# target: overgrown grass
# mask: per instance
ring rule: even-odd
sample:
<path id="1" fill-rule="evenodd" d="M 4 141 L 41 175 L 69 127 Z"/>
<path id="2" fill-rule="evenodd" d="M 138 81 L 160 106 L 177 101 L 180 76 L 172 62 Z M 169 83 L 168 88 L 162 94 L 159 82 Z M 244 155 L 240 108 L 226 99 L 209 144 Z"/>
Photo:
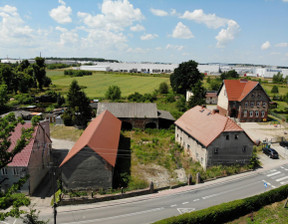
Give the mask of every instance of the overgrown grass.
<path id="1" fill-rule="evenodd" d="M 50 133 L 51 137 L 57 139 L 61 139 L 68 140 L 76 142 L 79 138 L 83 132 L 83 130 L 80 130 L 76 128 L 71 126 L 72 127 L 62 125 L 58 125 L 50 124 Z"/>
<path id="2" fill-rule="evenodd" d="M 63 70 L 47 70 L 47 76 L 50 77 L 54 85 L 56 85 L 56 88 L 59 89 L 62 94 L 67 94 L 70 84 L 73 79 L 77 80 L 80 86 L 86 87 L 84 90 L 87 96 L 91 98 L 95 98 L 104 97 L 108 87 L 112 85 L 116 85 L 120 87 L 122 97 L 126 97 L 134 92 L 138 92 L 142 94 L 147 93 L 151 93 L 155 89 L 159 87 L 160 83 L 165 82 L 169 83 L 169 76 L 154 77 L 153 75 L 147 76 L 141 76 L 138 74 L 126 74 L 109 72 L 93 72 L 92 76 L 78 77 L 69 77 L 65 76 Z"/>
<path id="3" fill-rule="evenodd" d="M 245 216 L 239 218 L 231 222 L 226 223 L 229 224 L 240 224 L 244 223 L 251 224 L 256 224 L 277 223 L 287 223 L 288 217 L 288 208 L 284 208 L 283 206 L 284 206 L 286 200 L 282 200 L 284 201 L 274 203 L 270 205 L 264 207 L 257 211 Z"/>

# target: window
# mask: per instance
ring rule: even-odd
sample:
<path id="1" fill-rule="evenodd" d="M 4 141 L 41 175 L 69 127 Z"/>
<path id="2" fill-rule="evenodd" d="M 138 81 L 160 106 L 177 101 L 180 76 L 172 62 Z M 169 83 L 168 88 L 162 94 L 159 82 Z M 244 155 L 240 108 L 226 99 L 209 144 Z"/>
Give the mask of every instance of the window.
<path id="1" fill-rule="evenodd" d="M 259 111 L 255 111 L 255 117 L 259 117 Z"/>
<path id="2" fill-rule="evenodd" d="M 229 135 L 227 135 L 225 136 L 226 140 L 229 140 Z"/>
<path id="3" fill-rule="evenodd" d="M 239 135 L 237 134 L 235 134 L 234 138 L 235 136 L 235 140 L 238 140 L 239 139 Z"/>
<path id="4" fill-rule="evenodd" d="M 261 117 L 264 118 L 265 116 L 265 111 L 261 111 Z"/>
<path id="5" fill-rule="evenodd" d="M 178 133 L 176 138 L 178 139 L 179 138 L 179 134 Z"/>
<path id="6" fill-rule="evenodd" d="M 201 157 L 201 163 L 203 163 L 203 157 Z"/>
<path id="7" fill-rule="evenodd" d="M 190 150 L 190 146 L 191 145 L 187 144 L 187 149 Z"/>
<path id="8" fill-rule="evenodd" d="M 248 106 L 248 102 L 245 102 L 245 108 L 249 107 Z"/>
<path id="9" fill-rule="evenodd" d="M 262 104 L 264 108 L 265 108 L 267 104 L 265 103 L 267 102 L 263 102 L 263 104 Z"/>
<path id="10" fill-rule="evenodd" d="M 8 175 L 7 168 L 2 168 L 1 170 L 1 174 L 4 175 Z"/>
<path id="11" fill-rule="evenodd" d="M 250 111 L 249 113 L 250 117 L 253 117 L 253 111 Z"/>
<path id="12" fill-rule="evenodd" d="M 247 117 L 247 110 L 244 110 L 244 117 Z"/>
<path id="13" fill-rule="evenodd" d="M 254 107 L 254 101 L 251 101 L 250 104 L 251 107 Z"/>
<path id="14" fill-rule="evenodd" d="M 17 168 L 13 168 L 13 175 L 19 175 L 19 170 Z"/>
<path id="15" fill-rule="evenodd" d="M 261 103 L 260 101 L 257 101 L 257 107 L 260 107 Z"/>
<path id="16" fill-rule="evenodd" d="M 214 148 L 214 154 L 218 154 L 219 150 L 219 148 Z"/>
<path id="17" fill-rule="evenodd" d="M 255 94 L 253 93 L 252 92 L 251 97 L 255 97 Z"/>
<path id="18" fill-rule="evenodd" d="M 246 152 L 247 148 L 247 146 L 243 146 L 242 151 L 244 154 Z"/>

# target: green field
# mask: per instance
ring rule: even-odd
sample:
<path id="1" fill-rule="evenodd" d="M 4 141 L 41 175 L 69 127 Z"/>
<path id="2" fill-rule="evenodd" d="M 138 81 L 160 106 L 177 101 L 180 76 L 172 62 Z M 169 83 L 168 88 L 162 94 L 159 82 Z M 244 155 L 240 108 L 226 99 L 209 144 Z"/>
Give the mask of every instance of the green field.
<path id="1" fill-rule="evenodd" d="M 64 94 L 68 93 L 69 86 L 73 79 L 77 80 L 79 85 L 82 87 L 85 87 L 84 90 L 86 94 L 89 98 L 99 98 L 104 97 L 108 87 L 112 85 L 116 85 L 120 87 L 122 97 L 126 97 L 134 92 L 138 92 L 142 94 L 147 93 L 152 93 L 154 89 L 158 89 L 161 82 L 167 82 L 169 85 L 169 77 L 153 77 L 145 76 L 126 74 L 99 72 L 93 72 L 93 76 L 75 77 L 65 76 L 63 70 L 47 70 L 46 72 L 48 77 L 50 77 L 54 85 L 56 85 L 57 90 Z"/>

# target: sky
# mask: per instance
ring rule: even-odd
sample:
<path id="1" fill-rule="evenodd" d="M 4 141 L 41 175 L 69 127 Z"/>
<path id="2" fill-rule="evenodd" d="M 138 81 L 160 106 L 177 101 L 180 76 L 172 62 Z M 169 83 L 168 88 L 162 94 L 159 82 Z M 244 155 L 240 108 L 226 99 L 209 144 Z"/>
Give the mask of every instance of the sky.
<path id="1" fill-rule="evenodd" d="M 48 0 L 0 0 L 0 58 L 33 58 L 40 55 L 44 57 L 88 57 L 112 59 L 128 62 L 150 62 L 179 63 L 190 60 L 200 63 L 241 63 L 288 66 L 288 0 L 178 0 Z"/>

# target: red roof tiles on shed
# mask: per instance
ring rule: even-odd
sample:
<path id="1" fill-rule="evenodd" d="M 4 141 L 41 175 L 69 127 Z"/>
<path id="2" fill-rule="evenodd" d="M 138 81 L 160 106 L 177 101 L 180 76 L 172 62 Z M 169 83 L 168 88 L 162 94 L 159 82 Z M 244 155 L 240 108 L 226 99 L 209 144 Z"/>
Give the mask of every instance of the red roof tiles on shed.
<path id="1" fill-rule="evenodd" d="M 240 127 L 233 121 L 229 118 L 213 112 L 207 109 L 200 106 L 196 106 L 186 112 L 174 123 L 179 127 L 207 148 L 222 132 L 228 132 L 232 131 L 237 132 L 244 132 L 244 130 Z"/>
<path id="2" fill-rule="evenodd" d="M 224 85 L 225 85 L 228 98 L 229 101 L 242 101 L 259 83 L 259 82 L 247 80 L 224 80 Z"/>
<path id="3" fill-rule="evenodd" d="M 100 156 L 111 165 L 115 167 L 118 152 L 118 148 L 120 136 L 121 125 L 121 121 L 112 114 L 107 110 L 103 112 L 93 120 L 91 122 L 82 134 L 78 140 L 69 152 L 60 165 L 61 168 L 65 163 L 79 152 L 85 147 L 87 146 L 97 153 Z"/>

